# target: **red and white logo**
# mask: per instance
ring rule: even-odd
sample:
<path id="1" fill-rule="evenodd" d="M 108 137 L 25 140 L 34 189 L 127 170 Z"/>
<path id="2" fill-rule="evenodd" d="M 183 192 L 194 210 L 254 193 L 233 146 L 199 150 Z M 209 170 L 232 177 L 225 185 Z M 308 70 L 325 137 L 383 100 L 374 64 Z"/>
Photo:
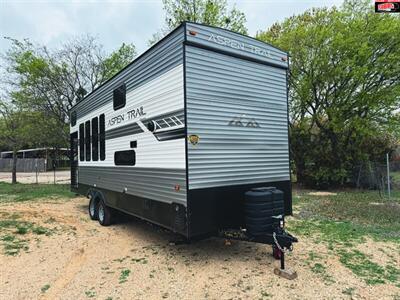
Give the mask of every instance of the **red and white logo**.
<path id="1" fill-rule="evenodd" d="M 390 11 L 395 8 L 395 7 L 394 3 L 381 3 L 383 4 L 378 4 L 378 10 L 383 11 Z"/>

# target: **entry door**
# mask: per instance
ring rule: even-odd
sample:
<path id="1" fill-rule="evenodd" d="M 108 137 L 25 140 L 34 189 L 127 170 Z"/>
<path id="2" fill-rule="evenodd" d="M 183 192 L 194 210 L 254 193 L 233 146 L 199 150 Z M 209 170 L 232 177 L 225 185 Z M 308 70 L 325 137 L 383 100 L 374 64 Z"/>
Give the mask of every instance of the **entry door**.
<path id="1" fill-rule="evenodd" d="M 78 186 L 78 132 L 75 132 L 70 135 L 70 155 L 71 175 L 71 187 L 73 187 L 77 188 Z"/>

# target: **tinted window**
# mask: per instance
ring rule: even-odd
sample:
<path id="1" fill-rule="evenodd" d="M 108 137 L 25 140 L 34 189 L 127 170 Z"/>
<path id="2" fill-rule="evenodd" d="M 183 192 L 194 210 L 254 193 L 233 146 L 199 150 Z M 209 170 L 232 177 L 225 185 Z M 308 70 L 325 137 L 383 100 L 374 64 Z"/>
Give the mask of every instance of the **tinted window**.
<path id="1" fill-rule="evenodd" d="M 84 130 L 84 124 L 80 124 L 79 129 L 79 145 L 80 161 L 84 161 L 85 157 L 85 147 Z"/>
<path id="2" fill-rule="evenodd" d="M 94 161 L 98 161 L 99 156 L 99 152 L 98 150 L 99 146 L 98 126 L 98 118 L 96 117 L 92 119 L 92 160 Z"/>
<path id="3" fill-rule="evenodd" d="M 86 121 L 85 124 L 85 147 L 86 161 L 90 161 L 91 159 L 91 139 L 90 132 L 91 134 L 90 125 L 90 121 Z"/>
<path id="4" fill-rule="evenodd" d="M 77 119 L 77 115 L 76 111 L 74 111 L 71 113 L 70 120 L 71 126 L 75 126 L 76 124 Z"/>
<path id="5" fill-rule="evenodd" d="M 100 148 L 100 160 L 104 161 L 106 156 L 105 153 L 105 115 L 103 114 L 101 114 L 99 118 L 99 127 L 100 136 L 99 134 Z"/>
<path id="6" fill-rule="evenodd" d="M 113 104 L 114 110 L 120 109 L 121 108 L 125 106 L 126 100 L 126 88 L 125 84 L 124 84 L 120 86 L 113 91 Z"/>
<path id="7" fill-rule="evenodd" d="M 127 150 L 125 151 L 116 151 L 114 155 L 114 161 L 115 165 L 126 165 L 131 166 L 135 165 L 135 159 L 136 161 L 135 155 L 135 151 L 133 150 Z"/>

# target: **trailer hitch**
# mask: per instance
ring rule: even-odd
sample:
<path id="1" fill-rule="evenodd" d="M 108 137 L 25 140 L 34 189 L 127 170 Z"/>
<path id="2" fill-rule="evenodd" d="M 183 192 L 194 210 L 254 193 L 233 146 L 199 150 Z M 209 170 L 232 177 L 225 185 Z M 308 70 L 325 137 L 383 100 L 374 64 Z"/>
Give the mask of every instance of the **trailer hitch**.
<path id="1" fill-rule="evenodd" d="M 277 257 L 280 261 L 280 268 L 275 268 L 274 273 L 279 276 L 283 277 L 287 279 L 294 279 L 298 276 L 296 272 L 285 268 L 285 253 L 289 252 L 293 250 L 293 243 L 298 242 L 298 239 L 289 233 L 285 231 L 284 226 L 284 217 L 281 215 L 274 217 L 275 221 L 271 228 L 271 231 L 264 233 L 261 235 L 252 235 L 248 233 L 246 229 L 233 229 L 223 230 L 219 231 L 218 235 L 219 237 L 231 240 L 238 240 L 272 245 L 274 247 L 279 251 L 279 257 Z"/>
<path id="2" fill-rule="evenodd" d="M 277 219 L 278 221 L 274 227 L 274 230 L 272 234 L 274 242 L 273 248 L 275 253 L 274 245 L 279 253 L 278 257 L 280 260 L 280 268 L 275 268 L 273 272 L 277 275 L 291 280 L 297 278 L 297 273 L 289 269 L 285 269 L 285 253 L 293 250 L 293 243 L 298 241 L 298 239 L 285 231 L 284 228 L 284 220 L 282 216 L 278 216 Z"/>

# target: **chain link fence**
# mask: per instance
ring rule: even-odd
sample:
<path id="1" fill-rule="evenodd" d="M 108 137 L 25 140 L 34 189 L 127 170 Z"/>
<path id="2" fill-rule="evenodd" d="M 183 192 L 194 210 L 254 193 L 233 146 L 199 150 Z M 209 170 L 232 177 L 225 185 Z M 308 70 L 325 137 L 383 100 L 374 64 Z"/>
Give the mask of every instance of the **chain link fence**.
<path id="1" fill-rule="evenodd" d="M 378 190 L 381 196 L 384 197 L 396 199 L 396 198 L 400 199 L 400 157 L 392 157 L 388 156 L 380 162 L 366 162 L 356 167 L 353 176 L 353 185 L 360 189 Z"/>

